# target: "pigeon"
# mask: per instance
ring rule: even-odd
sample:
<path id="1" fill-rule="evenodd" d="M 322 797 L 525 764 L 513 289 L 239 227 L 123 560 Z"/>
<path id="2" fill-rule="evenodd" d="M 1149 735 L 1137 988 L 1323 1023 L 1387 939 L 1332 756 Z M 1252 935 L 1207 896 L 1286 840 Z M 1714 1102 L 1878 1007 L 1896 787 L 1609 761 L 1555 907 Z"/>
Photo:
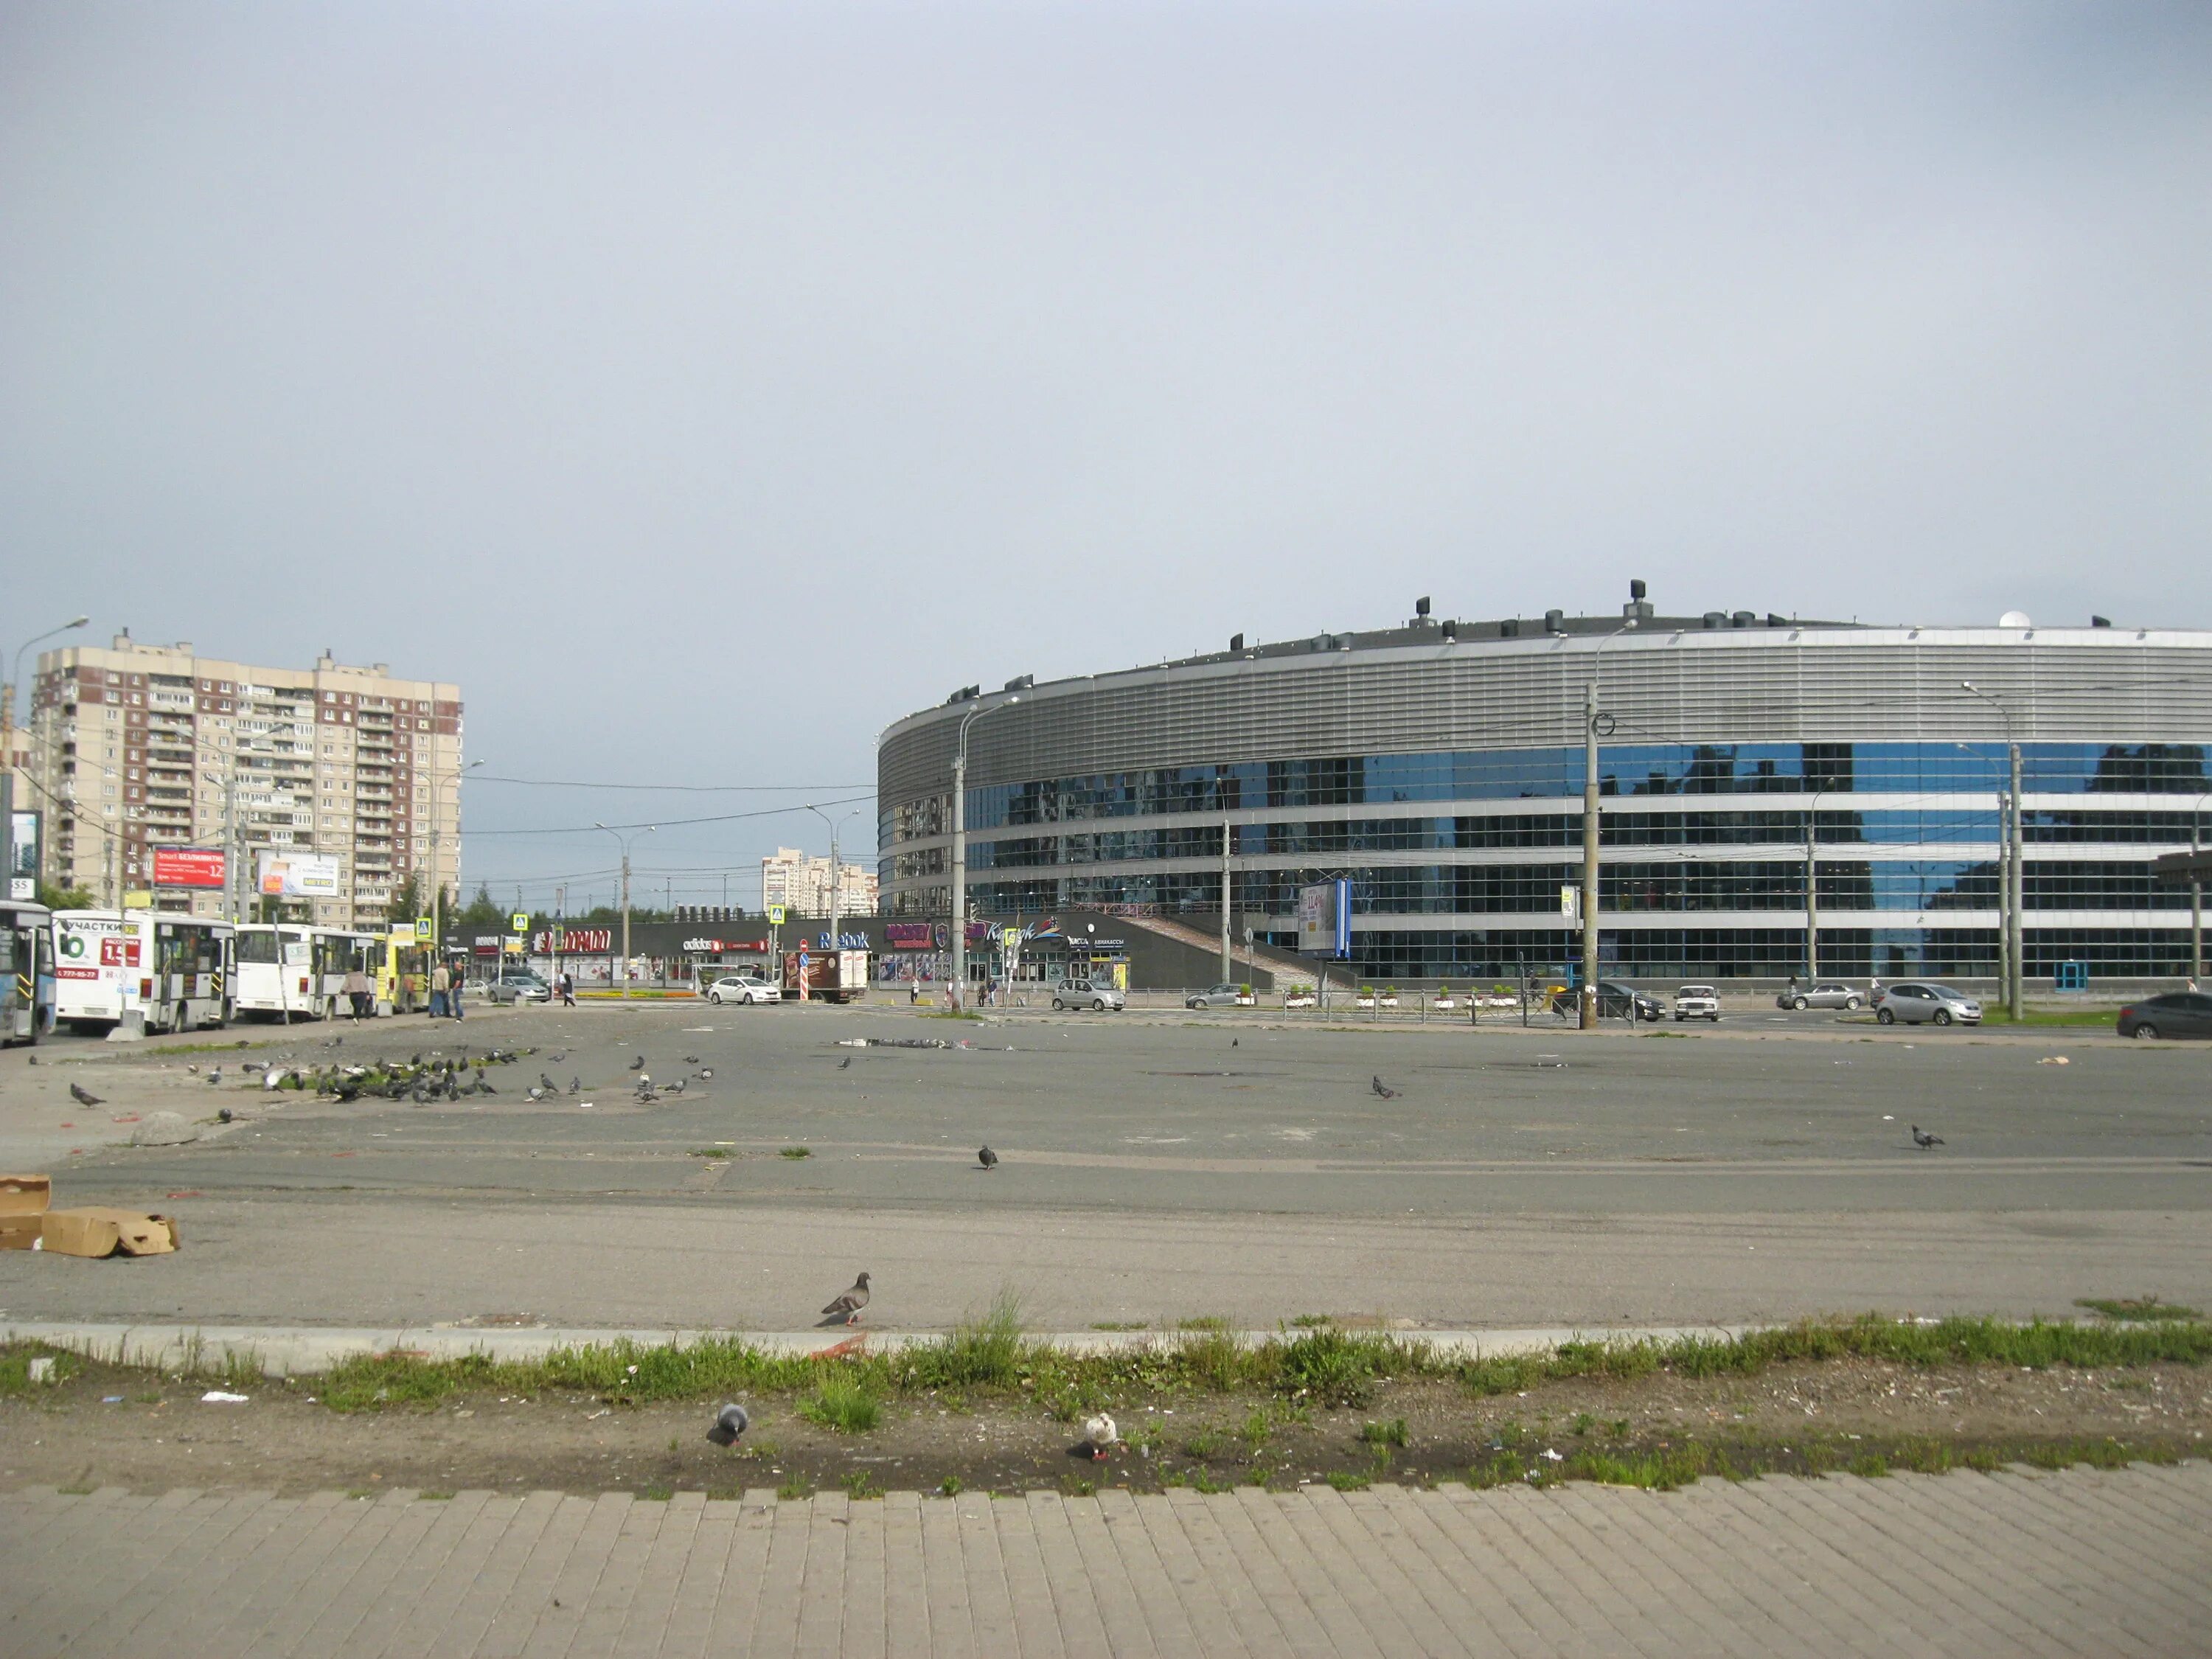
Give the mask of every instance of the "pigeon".
<path id="1" fill-rule="evenodd" d="M 870 1275 L 866 1272 L 860 1272 L 852 1287 L 835 1298 L 821 1310 L 825 1316 L 842 1316 L 847 1325 L 856 1323 L 870 1298 Z"/>
<path id="2" fill-rule="evenodd" d="M 1399 1091 L 1383 1083 L 1377 1075 L 1371 1079 L 1372 1091 L 1377 1096 L 1384 1099 L 1395 1098 Z"/>
<path id="3" fill-rule="evenodd" d="M 218 1085 L 222 1080 L 222 1071 L 220 1067 L 214 1067 L 205 1075 L 204 1081 L 210 1085 Z"/>
<path id="4" fill-rule="evenodd" d="M 241 1070 L 248 1074 L 264 1073 L 269 1069 L 266 1063 L 249 1061 L 242 1064 Z"/>
<path id="5" fill-rule="evenodd" d="M 1911 1126 L 1912 1139 L 1916 1146 L 1924 1151 L 1946 1144 L 1942 1138 L 1923 1131 L 1916 1125 Z"/>
<path id="6" fill-rule="evenodd" d="M 527 1091 L 527 1098 L 532 1102 L 541 1101 L 546 1097 L 547 1091 L 544 1087 L 532 1085 Z"/>
<path id="7" fill-rule="evenodd" d="M 852 1062 L 851 1056 L 848 1055 L 841 1059 L 839 1067 L 841 1069 L 848 1069 Z"/>
<path id="8" fill-rule="evenodd" d="M 723 1405 L 718 1413 L 714 1422 L 707 1433 L 707 1437 L 714 1443 L 726 1447 L 734 1444 L 750 1425 L 749 1414 L 742 1405 L 731 1401 Z"/>
<path id="9" fill-rule="evenodd" d="M 700 1057 L 695 1054 L 687 1054 L 682 1057 L 686 1064 L 696 1065 L 700 1064 Z"/>
<path id="10" fill-rule="evenodd" d="M 714 1074 L 712 1067 L 702 1067 L 698 1074 L 702 1080 L 711 1080 Z"/>
<path id="11" fill-rule="evenodd" d="M 272 1067 L 263 1072 L 263 1083 L 265 1091 L 278 1089 L 288 1073 L 282 1067 Z"/>
<path id="12" fill-rule="evenodd" d="M 102 1098 L 94 1095 L 76 1083 L 72 1082 L 69 1086 L 70 1094 L 78 1103 L 88 1106 L 96 1106 L 105 1103 Z"/>
<path id="13" fill-rule="evenodd" d="M 1239 1039 L 1232 1036 L 1232 1048 L 1239 1047 Z"/>
<path id="14" fill-rule="evenodd" d="M 988 1145 L 984 1145 L 979 1150 L 977 1155 L 980 1165 L 987 1170 L 995 1168 L 1000 1161 L 999 1157 Z"/>
<path id="15" fill-rule="evenodd" d="M 226 1107 L 218 1109 L 217 1118 L 219 1122 L 227 1124 L 233 1121 L 234 1115 L 232 1109 Z"/>
<path id="16" fill-rule="evenodd" d="M 187 1067 L 188 1073 L 198 1074 L 200 1068 L 197 1063 L 188 1063 Z"/>
<path id="17" fill-rule="evenodd" d="M 539 1085 L 543 1091 L 547 1093 L 556 1092 L 557 1086 L 549 1075 L 541 1071 Z"/>
<path id="18" fill-rule="evenodd" d="M 634 1058 L 628 1069 L 635 1072 L 642 1070 L 646 1064 L 644 1057 L 641 1054 Z"/>
<path id="19" fill-rule="evenodd" d="M 1086 1419 L 1085 1445 L 1092 1461 L 1103 1461 L 1109 1456 L 1109 1449 L 1118 1443 L 1118 1428 L 1111 1416 L 1102 1412 Z"/>
<path id="20" fill-rule="evenodd" d="M 665 1092 L 672 1095 L 679 1095 L 684 1091 L 685 1085 L 685 1079 L 679 1078 L 665 1085 Z"/>
<path id="21" fill-rule="evenodd" d="M 580 1094 L 580 1077 L 573 1076 L 567 1092 L 571 1096 Z"/>

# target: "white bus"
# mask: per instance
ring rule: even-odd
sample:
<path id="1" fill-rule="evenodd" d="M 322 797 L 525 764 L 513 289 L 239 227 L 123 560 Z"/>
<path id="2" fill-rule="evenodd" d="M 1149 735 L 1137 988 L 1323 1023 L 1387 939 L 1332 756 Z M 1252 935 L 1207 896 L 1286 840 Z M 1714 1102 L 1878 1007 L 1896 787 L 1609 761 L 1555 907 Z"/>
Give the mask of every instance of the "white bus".
<path id="1" fill-rule="evenodd" d="M 0 899 L 0 1047 L 18 1042 L 36 1043 L 52 1025 L 54 994 L 52 915 L 46 908 L 33 902 Z"/>
<path id="2" fill-rule="evenodd" d="M 358 966 L 377 993 L 373 1010 L 379 1014 L 392 1012 L 381 981 L 387 944 L 374 934 L 297 924 L 245 923 L 238 927 L 236 1006 L 240 1012 L 326 1020 L 349 1009 L 343 994 L 344 979 Z"/>
<path id="3" fill-rule="evenodd" d="M 80 1030 L 118 1024 L 134 1012 L 141 1014 L 148 1034 L 225 1024 L 233 1011 L 233 927 L 227 921 L 140 911 L 70 910 L 53 914 L 56 1019 Z"/>

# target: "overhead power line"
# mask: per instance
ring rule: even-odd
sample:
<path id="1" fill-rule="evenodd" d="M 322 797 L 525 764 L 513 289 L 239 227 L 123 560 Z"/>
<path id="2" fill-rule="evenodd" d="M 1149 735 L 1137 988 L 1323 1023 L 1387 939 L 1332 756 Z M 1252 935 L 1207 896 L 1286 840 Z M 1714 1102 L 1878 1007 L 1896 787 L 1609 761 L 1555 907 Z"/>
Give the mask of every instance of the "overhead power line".
<path id="1" fill-rule="evenodd" d="M 801 786 L 775 785 L 714 786 L 595 782 L 578 781 L 531 779 L 476 774 L 468 780 L 471 783 L 501 783 L 524 787 L 577 788 L 609 791 L 680 793 L 804 793 L 812 791 L 873 788 L 868 782 L 845 782 Z"/>

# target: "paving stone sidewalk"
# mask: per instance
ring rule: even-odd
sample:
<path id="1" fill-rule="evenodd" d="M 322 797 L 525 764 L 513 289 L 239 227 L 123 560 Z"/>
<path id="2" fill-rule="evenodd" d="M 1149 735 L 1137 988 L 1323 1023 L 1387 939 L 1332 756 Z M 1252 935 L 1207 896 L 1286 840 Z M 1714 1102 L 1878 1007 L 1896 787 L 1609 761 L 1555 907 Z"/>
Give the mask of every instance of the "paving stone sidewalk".
<path id="1" fill-rule="evenodd" d="M 261 1493 L 27 1491 L 0 1499 L 0 1653 L 18 1659 L 65 1654 L 439 1656 L 611 1655 L 2177 1655 L 2212 1651 L 2212 1462 L 2167 1468 L 1704 1483 L 1669 1495 L 1596 1487 L 1267 1492 L 923 1497 L 706 1499 L 491 1494 L 274 1497 Z"/>

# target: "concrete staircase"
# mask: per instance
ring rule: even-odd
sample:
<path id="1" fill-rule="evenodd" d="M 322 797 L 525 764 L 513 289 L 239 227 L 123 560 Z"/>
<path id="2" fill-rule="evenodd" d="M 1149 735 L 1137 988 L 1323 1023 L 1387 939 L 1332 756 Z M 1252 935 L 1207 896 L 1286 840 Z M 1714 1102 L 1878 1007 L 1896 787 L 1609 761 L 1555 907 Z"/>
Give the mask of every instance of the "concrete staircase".
<path id="1" fill-rule="evenodd" d="M 1280 989 L 1287 982 L 1327 983 L 1338 988 L 1352 988 L 1356 980 L 1348 969 L 1334 964 L 1323 963 L 1269 946 L 1247 945 L 1232 937 L 1231 957 L 1232 963 L 1264 976 L 1272 983 L 1265 988 Z M 1219 933 L 1158 915 L 1115 914 L 1116 923 L 1143 929 L 1162 938 L 1171 939 L 1212 956 L 1218 963 L 1220 945 Z"/>

